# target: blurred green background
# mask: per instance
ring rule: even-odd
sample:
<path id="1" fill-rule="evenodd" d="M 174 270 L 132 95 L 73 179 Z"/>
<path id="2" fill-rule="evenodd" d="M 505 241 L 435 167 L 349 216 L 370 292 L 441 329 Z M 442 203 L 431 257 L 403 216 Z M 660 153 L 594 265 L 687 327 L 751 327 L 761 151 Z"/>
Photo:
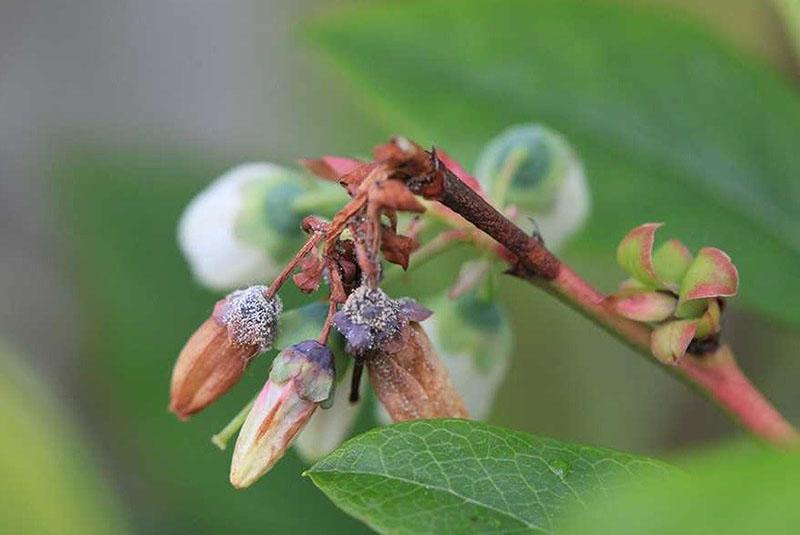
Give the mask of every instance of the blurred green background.
<path id="1" fill-rule="evenodd" d="M 800 217 L 800 73 L 791 33 L 775 4 L 761 0 L 610 0 L 603 2 L 478 2 L 392 3 L 374 10 L 368 1 L 105 2 L 99 1 L 7 0 L 0 5 L 0 288 L 0 427 L 8 432 L 0 448 L 0 531 L 11 533 L 269 533 L 286 526 L 297 532 L 355 532 L 366 529 L 336 510 L 300 473 L 304 466 L 292 453 L 255 487 L 237 493 L 227 483 L 229 454 L 217 451 L 208 440 L 262 383 L 268 360 L 259 361 L 230 395 L 185 425 L 166 411 L 169 376 L 177 351 L 217 298 L 194 283 L 175 243 L 176 222 L 185 204 L 209 181 L 238 162 L 267 160 L 288 164 L 303 156 L 364 153 L 393 133 L 409 134 L 452 151 L 470 168 L 478 145 L 508 124 L 540 120 L 569 135 L 584 157 L 596 204 L 587 228 L 566 251 L 568 261 L 608 291 L 620 278 L 611 247 L 627 229 L 646 219 L 666 219 L 673 231 L 693 246 L 712 244 L 731 249 L 749 293 L 732 302 L 725 332 L 740 356 L 742 367 L 790 419 L 800 422 L 798 306 L 800 251 L 794 225 Z M 668 457 L 736 436 L 737 431 L 716 409 L 569 310 L 518 281 L 504 280 L 500 291 L 513 313 L 517 350 L 490 422 L 542 435 Z M 458 255 L 446 259 L 451 271 L 422 268 L 411 280 L 451 276 Z M 699 186 L 687 195 L 686 179 L 698 178 Z M 638 195 L 646 187 L 662 204 Z"/>

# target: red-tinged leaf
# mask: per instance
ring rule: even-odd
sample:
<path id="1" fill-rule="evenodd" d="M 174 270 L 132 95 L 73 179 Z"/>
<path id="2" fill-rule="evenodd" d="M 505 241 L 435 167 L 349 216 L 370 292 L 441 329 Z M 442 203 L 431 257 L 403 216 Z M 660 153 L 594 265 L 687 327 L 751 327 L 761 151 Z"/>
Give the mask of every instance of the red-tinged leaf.
<path id="1" fill-rule="evenodd" d="M 651 350 L 653 354 L 657 359 L 666 364 L 676 364 L 679 359 L 684 356 L 689 345 L 696 334 L 697 324 L 698 320 L 674 320 L 666 323 L 656 328 L 651 335 Z"/>
<path id="2" fill-rule="evenodd" d="M 385 259 L 390 262 L 400 265 L 405 271 L 408 267 L 410 255 L 417 249 L 418 243 L 415 239 L 405 236 L 397 234 L 389 228 L 383 226 L 381 241 L 381 250 Z"/>
<path id="3" fill-rule="evenodd" d="M 677 292 L 681 282 L 693 260 L 693 256 L 687 247 L 683 243 L 676 239 L 671 239 L 666 242 L 657 248 L 653 254 L 653 263 L 656 274 L 659 280 L 665 285 Z"/>
<path id="4" fill-rule="evenodd" d="M 665 292 L 647 291 L 626 291 L 608 297 L 606 302 L 615 312 L 627 318 L 642 322 L 662 321 L 670 317 L 674 313 L 677 303 L 677 298 Z"/>
<path id="5" fill-rule="evenodd" d="M 408 188 L 405 184 L 397 180 L 386 180 L 377 182 L 371 187 L 369 195 L 369 202 L 374 204 L 381 208 L 385 208 L 393 210 L 401 210 L 411 212 L 421 213 L 425 211 L 425 208 Z"/>
<path id="6" fill-rule="evenodd" d="M 315 254 L 309 254 L 300 262 L 299 267 L 300 271 L 294 275 L 292 278 L 297 287 L 304 293 L 310 293 L 316 291 L 320 286 L 324 262 Z"/>
<path id="7" fill-rule="evenodd" d="M 709 247 L 701 249 L 689 268 L 682 282 L 679 295 L 681 302 L 706 298 L 732 296 L 738 292 L 738 272 L 730 257 L 720 249 Z"/>
<path id="8" fill-rule="evenodd" d="M 437 149 L 436 154 L 445 166 L 472 189 L 482 194 L 484 193 L 479 182 L 470 174 L 455 160 L 442 150 Z"/>
<path id="9" fill-rule="evenodd" d="M 300 159 L 299 162 L 305 169 L 317 176 L 324 179 L 337 182 L 343 177 L 351 173 L 364 164 L 361 160 L 344 157 L 334 156 L 324 156 L 317 159 Z"/>
<path id="10" fill-rule="evenodd" d="M 656 230 L 664 223 L 646 223 L 636 228 L 627 234 L 620 243 L 617 249 L 617 261 L 624 270 L 640 282 L 652 287 L 659 287 L 660 283 L 653 262 L 653 247 Z"/>

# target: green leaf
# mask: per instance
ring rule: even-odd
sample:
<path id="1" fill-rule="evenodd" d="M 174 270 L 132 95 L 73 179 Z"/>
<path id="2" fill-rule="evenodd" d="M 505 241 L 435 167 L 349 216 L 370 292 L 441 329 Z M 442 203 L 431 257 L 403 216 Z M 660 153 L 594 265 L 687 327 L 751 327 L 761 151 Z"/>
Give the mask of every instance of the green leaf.
<path id="1" fill-rule="evenodd" d="M 0 345 L 0 423 L 5 439 L 0 446 L 0 473 L 3 477 L 4 488 L 0 502 L 0 532 L 12 533 L 62 534 L 67 533 L 96 534 L 115 533 L 129 533 L 114 495 L 101 477 L 94 457 L 69 417 L 44 386 L 12 355 Z"/>
<path id="2" fill-rule="evenodd" d="M 428 144 L 436 143 L 469 167 L 485 142 L 511 124 L 532 121 L 542 122 L 567 136 L 585 162 L 593 198 L 592 217 L 574 247 L 610 258 L 618 239 L 641 221 L 661 220 L 693 250 L 705 245 L 720 246 L 735 258 L 746 285 L 741 289 L 741 302 L 765 313 L 800 326 L 800 309 L 793 303 L 800 290 L 800 188 L 796 187 L 800 169 L 797 133 L 800 129 L 800 99 L 795 89 L 765 66 L 739 54 L 698 25 L 677 14 L 607 3 L 570 0 L 510 0 L 501 2 L 432 0 L 427 2 L 393 3 L 342 11 L 312 27 L 310 35 L 331 54 L 340 70 L 353 81 L 357 98 L 369 97 L 389 133 L 401 132 Z"/>
<path id="3" fill-rule="evenodd" d="M 466 420 L 432 420 L 407 422 L 374 430 L 354 438 L 312 467 L 306 474 L 340 507 L 382 533 L 475 533 L 523 531 L 550 532 L 565 508 L 583 503 L 592 492 L 603 492 L 630 483 L 634 476 L 649 474 L 667 475 L 670 469 L 661 462 L 604 449 L 564 443 Z"/>
<path id="4" fill-rule="evenodd" d="M 655 233 L 664 223 L 645 223 L 630 231 L 622 240 L 617 247 L 617 262 L 631 277 L 648 286 L 655 287 L 661 286 L 653 262 L 653 250 Z"/>
<path id="5" fill-rule="evenodd" d="M 800 510 L 797 506 L 797 490 L 800 486 L 800 456 L 766 451 L 726 451 L 697 458 L 685 466 L 690 477 L 641 483 L 635 492 L 625 489 L 589 502 L 589 507 L 575 512 L 559 533 L 565 535 L 646 534 L 651 535 L 682 534 L 699 534 L 749 535 L 756 533 L 795 533 L 800 522 Z"/>

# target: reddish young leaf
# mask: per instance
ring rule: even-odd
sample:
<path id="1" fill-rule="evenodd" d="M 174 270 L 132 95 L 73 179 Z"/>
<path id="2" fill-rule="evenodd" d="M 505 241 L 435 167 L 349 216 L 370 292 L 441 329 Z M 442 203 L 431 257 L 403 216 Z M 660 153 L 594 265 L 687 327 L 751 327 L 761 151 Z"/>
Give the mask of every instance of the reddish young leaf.
<path id="1" fill-rule="evenodd" d="M 617 249 L 617 261 L 623 269 L 637 280 L 651 287 L 659 287 L 660 283 L 653 262 L 653 244 L 656 231 L 663 223 L 646 223 L 634 229 L 627 234 L 620 243 Z"/>
<path id="2" fill-rule="evenodd" d="M 313 174 L 321 178 L 332 181 L 337 182 L 343 177 L 351 173 L 364 164 L 361 160 L 344 157 L 334 156 L 324 156 L 317 159 L 300 159 L 299 162 L 303 167 Z"/>
<path id="3" fill-rule="evenodd" d="M 691 300 L 718 297 L 732 296 L 736 294 L 738 289 L 738 271 L 727 254 L 719 249 L 711 247 L 701 249 L 689 268 L 681 284 L 680 295 L 681 302 Z"/>

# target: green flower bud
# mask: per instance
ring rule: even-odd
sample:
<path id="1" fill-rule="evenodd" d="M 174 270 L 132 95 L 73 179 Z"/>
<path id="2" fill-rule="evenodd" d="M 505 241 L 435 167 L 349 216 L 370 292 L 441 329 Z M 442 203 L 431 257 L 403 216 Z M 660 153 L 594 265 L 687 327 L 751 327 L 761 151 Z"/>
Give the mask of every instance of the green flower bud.
<path id="1" fill-rule="evenodd" d="M 512 332 L 507 312 L 499 303 L 483 300 L 474 291 L 452 300 L 444 296 L 438 299 L 433 306 L 435 313 L 429 321 L 430 336 L 449 372 L 452 383 L 461 394 L 470 416 L 476 419 L 485 419 L 489 414 L 497 391 L 505 378 L 510 362 L 513 346 Z"/>
<path id="2" fill-rule="evenodd" d="M 534 218 L 541 234 L 550 248 L 557 248 L 583 227 L 590 208 L 590 195 L 581 162 L 567 141 L 559 134 L 542 125 L 535 124 L 512 127 L 493 139 L 482 152 L 477 163 L 477 176 L 483 188 L 499 208 L 514 204 L 524 214 Z"/>
<path id="3" fill-rule="evenodd" d="M 191 201 L 182 215 L 178 229 L 178 239 L 181 249 L 198 281 L 211 289 L 224 290 L 256 283 L 272 278 L 293 255 L 305 238 L 299 227 L 303 217 L 311 211 L 327 216 L 333 205 L 329 200 L 336 193 L 340 202 L 345 194 L 338 185 L 313 181 L 307 177 L 271 163 L 252 163 L 238 166 L 217 179 Z"/>

